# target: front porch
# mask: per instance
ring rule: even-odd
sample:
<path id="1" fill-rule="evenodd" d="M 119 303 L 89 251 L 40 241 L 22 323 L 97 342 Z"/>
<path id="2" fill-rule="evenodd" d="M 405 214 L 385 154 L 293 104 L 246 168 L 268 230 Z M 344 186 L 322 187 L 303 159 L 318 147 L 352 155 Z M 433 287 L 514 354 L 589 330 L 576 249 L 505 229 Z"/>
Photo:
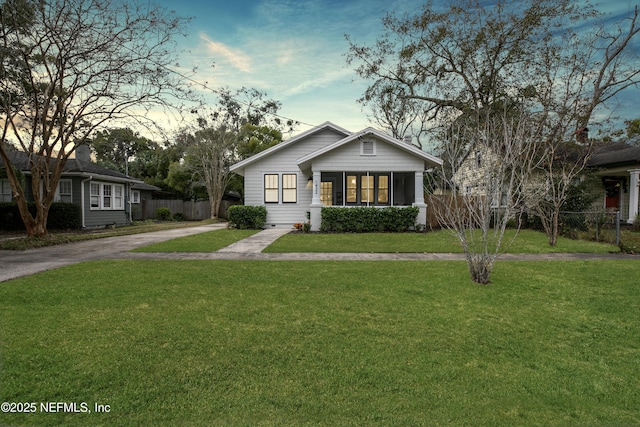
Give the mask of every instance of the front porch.
<path id="1" fill-rule="evenodd" d="M 422 171 L 399 171 L 383 172 L 361 171 L 356 172 L 348 171 L 313 171 L 310 181 L 312 188 L 312 201 L 310 207 L 310 213 L 311 231 L 320 231 L 322 208 L 326 206 L 339 207 L 401 207 L 414 206 L 420 208 L 416 224 L 425 225 L 427 220 L 427 206 L 424 199 Z"/>
<path id="2" fill-rule="evenodd" d="M 604 190 L 604 194 L 602 203 L 605 209 L 610 210 L 618 210 L 621 214 L 621 219 L 629 224 L 634 224 L 639 213 L 639 193 L 640 169 L 619 170 L 611 169 L 604 172 L 600 173 Z"/>

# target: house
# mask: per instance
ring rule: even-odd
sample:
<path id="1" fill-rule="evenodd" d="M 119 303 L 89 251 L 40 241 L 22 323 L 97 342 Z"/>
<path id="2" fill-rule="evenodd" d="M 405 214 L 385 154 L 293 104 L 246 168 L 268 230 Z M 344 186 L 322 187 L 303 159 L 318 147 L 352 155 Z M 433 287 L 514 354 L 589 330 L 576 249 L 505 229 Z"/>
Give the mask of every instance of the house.
<path id="1" fill-rule="evenodd" d="M 628 223 L 634 223 L 639 213 L 640 154 L 640 147 L 621 143 L 615 143 L 602 148 L 590 159 L 588 165 L 595 170 L 595 174 L 601 178 L 602 184 L 602 190 L 601 206 L 609 210 L 620 210 L 621 218 Z"/>
<path id="2" fill-rule="evenodd" d="M 131 190 L 134 185 L 143 185 L 142 181 L 130 177 L 122 173 L 99 166 L 91 161 L 89 147 L 81 144 L 76 151 L 76 158 L 68 159 L 57 188 L 54 201 L 75 203 L 81 206 L 83 228 L 96 228 L 111 225 L 125 225 L 131 222 L 131 204 L 140 203 L 143 192 L 149 189 Z M 14 167 L 20 170 L 27 181 L 24 187 L 27 199 L 34 199 L 31 192 L 29 158 L 27 153 L 18 151 L 8 153 Z M 0 178 L 0 202 L 12 202 L 12 195 L 9 183 L 6 178 Z M 4 169 L 4 164 L 0 158 L 0 169 Z M 132 198 L 137 196 L 137 201 Z"/>
<path id="3" fill-rule="evenodd" d="M 311 230 L 316 231 L 320 229 L 322 207 L 328 206 L 349 207 L 358 206 L 380 207 L 393 206 L 415 206 L 419 207 L 418 224 L 426 224 L 426 207 L 423 188 L 423 176 L 427 169 L 441 165 L 442 161 L 415 146 L 397 139 L 371 128 L 352 133 L 330 122 L 326 122 L 236 164 L 230 170 L 244 177 L 245 205 L 261 205 L 267 208 L 267 226 L 278 227 L 287 227 L 310 220 Z"/>

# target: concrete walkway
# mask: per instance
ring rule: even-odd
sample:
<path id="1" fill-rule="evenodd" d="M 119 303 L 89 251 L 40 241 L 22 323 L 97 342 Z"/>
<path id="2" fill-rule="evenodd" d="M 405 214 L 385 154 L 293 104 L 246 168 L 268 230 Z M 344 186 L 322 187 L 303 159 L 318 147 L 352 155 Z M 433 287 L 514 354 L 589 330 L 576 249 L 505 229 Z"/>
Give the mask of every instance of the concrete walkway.
<path id="1" fill-rule="evenodd" d="M 465 260 L 464 254 L 458 253 L 262 253 L 262 250 L 284 234 L 289 233 L 291 229 L 267 229 L 212 253 L 183 253 L 174 252 L 152 253 L 145 252 L 135 253 L 130 251 L 136 248 L 159 242 L 227 227 L 226 223 L 215 224 L 100 239 L 24 251 L 0 251 L 0 282 L 68 265 L 91 260 L 142 259 L 213 260 L 260 260 L 264 261 L 315 260 L 414 260 L 418 261 L 439 260 Z M 501 255 L 500 260 L 622 260 L 627 259 L 640 260 L 640 256 L 621 254 L 507 254 Z"/>

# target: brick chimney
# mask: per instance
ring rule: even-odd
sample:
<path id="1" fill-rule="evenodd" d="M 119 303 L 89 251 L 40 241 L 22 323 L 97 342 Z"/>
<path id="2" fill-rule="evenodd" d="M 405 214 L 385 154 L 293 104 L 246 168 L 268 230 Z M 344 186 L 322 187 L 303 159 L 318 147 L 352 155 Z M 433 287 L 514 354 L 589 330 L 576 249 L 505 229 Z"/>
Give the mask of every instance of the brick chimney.
<path id="1" fill-rule="evenodd" d="M 85 163 L 90 163 L 91 161 L 91 150 L 89 146 L 85 144 L 80 144 L 82 145 L 78 145 L 75 151 L 75 158 L 79 161 Z"/>

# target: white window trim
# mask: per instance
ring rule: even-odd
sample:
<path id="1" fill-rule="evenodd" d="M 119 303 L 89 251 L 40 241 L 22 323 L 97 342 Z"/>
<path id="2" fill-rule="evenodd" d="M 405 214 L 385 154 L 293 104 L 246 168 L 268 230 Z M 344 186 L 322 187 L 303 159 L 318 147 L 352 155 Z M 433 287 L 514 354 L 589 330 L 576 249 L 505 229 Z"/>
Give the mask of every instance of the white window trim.
<path id="1" fill-rule="evenodd" d="M 140 190 L 132 190 L 131 193 L 131 203 L 134 204 L 139 204 L 141 203 L 140 196 Z"/>
<path id="2" fill-rule="evenodd" d="M 73 202 L 73 184 L 71 179 L 60 179 L 57 186 L 56 191 L 54 198 L 55 202 L 61 202 L 63 194 L 61 194 L 60 189 L 62 183 L 64 183 L 68 182 L 70 187 L 70 193 L 63 195 L 69 195 L 71 200 L 67 203 Z"/>
<path id="3" fill-rule="evenodd" d="M 119 184 L 106 182 L 89 181 L 89 202 L 90 210 L 95 211 L 102 211 L 106 210 L 113 211 L 124 211 L 125 205 L 125 189 L 123 184 Z M 105 186 L 111 186 L 111 193 L 109 197 L 110 201 L 110 206 L 106 207 L 104 205 L 104 198 L 105 200 L 104 189 Z M 98 197 L 98 207 L 91 206 L 91 198 L 96 196 Z M 92 194 L 92 185 L 99 185 L 99 194 Z M 116 186 L 121 189 L 119 197 L 116 197 Z M 121 199 L 120 207 L 116 207 L 116 199 Z"/>
<path id="4" fill-rule="evenodd" d="M 0 191 L 3 191 L 0 195 L 0 202 L 13 202 L 13 196 L 10 184 L 8 179 L 0 179 Z M 3 190 L 4 189 L 8 191 L 9 192 L 4 192 Z M 7 197 L 8 195 L 8 199 L 7 201 Z"/>

